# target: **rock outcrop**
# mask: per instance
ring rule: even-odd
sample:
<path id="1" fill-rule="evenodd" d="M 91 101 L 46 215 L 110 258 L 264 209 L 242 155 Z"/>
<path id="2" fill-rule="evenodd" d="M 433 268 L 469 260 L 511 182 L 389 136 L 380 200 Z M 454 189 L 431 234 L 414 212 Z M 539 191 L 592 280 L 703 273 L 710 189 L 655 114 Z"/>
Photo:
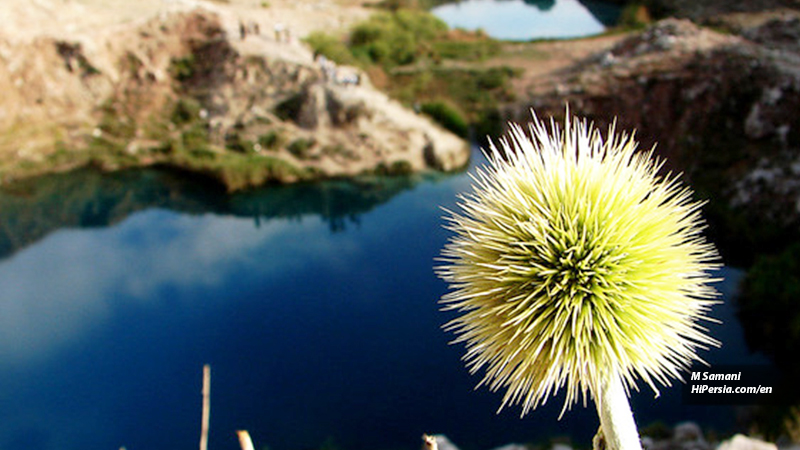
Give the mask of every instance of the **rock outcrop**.
<path id="1" fill-rule="evenodd" d="M 656 153 L 666 158 L 668 169 L 685 173 L 684 177 L 700 194 L 711 201 L 709 208 L 715 241 L 726 247 L 753 248 L 766 242 L 778 243 L 800 225 L 800 135 L 796 114 L 800 107 L 800 54 L 793 36 L 800 32 L 800 12 L 780 11 L 743 26 L 738 33 L 721 33 L 686 20 L 666 19 L 621 41 L 608 50 L 581 61 L 556 75 L 530 86 L 528 98 L 506 111 L 510 120 L 526 121 L 532 106 L 541 115 L 563 116 L 565 102 L 576 113 L 592 120 L 603 129 L 617 117 L 618 129 L 635 130 L 643 148 L 651 148 L 657 141 Z"/>
<path id="2" fill-rule="evenodd" d="M 293 38 L 260 32 L 257 23 L 245 22 L 219 6 L 196 1 L 197 6 L 70 37 L 37 36 L 28 40 L 0 34 L 0 154 L 0 176 L 6 179 L 91 164 L 111 168 L 160 164 L 213 176 L 232 190 L 272 181 L 282 182 L 353 175 L 367 172 L 400 173 L 433 169 L 447 171 L 465 166 L 470 150 L 464 141 L 408 110 L 371 87 L 364 73 L 349 67 L 338 67 L 327 61 L 317 61 L 307 48 Z"/>
<path id="3" fill-rule="evenodd" d="M 709 442 L 705 437 L 699 425 L 693 422 L 683 422 L 676 425 L 672 430 L 665 428 L 662 432 L 667 432 L 667 436 L 650 437 L 646 430 L 641 432 L 642 446 L 644 450 L 774 450 L 778 450 L 777 446 L 773 443 L 739 434 L 735 435 L 729 439 L 719 443 Z M 451 441 L 444 435 L 439 434 L 434 436 L 439 450 L 459 450 L 458 446 Z M 539 449 L 543 446 L 519 444 L 508 444 L 492 450 L 516 450 Z M 571 450 L 571 446 L 561 443 L 552 443 L 548 449 L 553 450 Z"/>

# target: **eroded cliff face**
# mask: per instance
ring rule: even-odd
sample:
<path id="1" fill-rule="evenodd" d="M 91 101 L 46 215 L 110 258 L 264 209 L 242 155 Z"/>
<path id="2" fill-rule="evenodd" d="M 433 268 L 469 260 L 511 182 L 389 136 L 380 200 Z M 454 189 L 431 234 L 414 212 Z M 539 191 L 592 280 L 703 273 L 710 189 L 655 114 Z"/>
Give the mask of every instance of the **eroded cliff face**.
<path id="1" fill-rule="evenodd" d="M 698 23 L 713 22 L 733 13 L 759 13 L 784 8 L 795 8 L 800 7 L 798 0 L 753 0 L 741 1 L 719 0 L 644 0 L 644 5 L 658 17 L 667 17 L 686 18 Z"/>
<path id="2" fill-rule="evenodd" d="M 368 78 L 356 69 L 319 61 L 300 42 L 260 31 L 256 23 L 239 21 L 224 12 L 201 8 L 165 13 L 144 21 L 128 23 L 74 40 L 43 36 L 26 41 L 0 36 L 0 147 L 0 172 L 6 179 L 93 164 L 109 169 L 152 164 L 166 165 L 210 175 L 234 190 L 271 181 L 287 182 L 373 172 L 394 173 L 427 170 L 454 170 L 466 165 L 470 152 L 465 142 L 404 108 L 370 86 Z"/>
<path id="3" fill-rule="evenodd" d="M 553 76 L 529 86 L 529 97 L 507 110 L 506 117 L 525 122 L 532 106 L 539 115 L 563 116 L 566 102 L 572 112 L 588 117 L 604 130 L 616 117 L 618 129 L 635 130 L 641 147 L 647 149 L 656 145 L 656 154 L 666 158 L 666 169 L 684 173 L 683 177 L 702 197 L 710 200 L 707 210 L 715 240 L 723 246 L 745 248 L 760 245 L 777 245 L 787 234 L 795 234 L 800 221 L 800 125 L 796 118 L 800 107 L 800 60 L 795 41 L 786 38 L 800 32 L 800 21 L 795 13 L 783 12 L 768 16 L 739 33 L 721 33 L 685 20 L 666 19 L 619 42 L 608 50 L 594 55 Z"/>

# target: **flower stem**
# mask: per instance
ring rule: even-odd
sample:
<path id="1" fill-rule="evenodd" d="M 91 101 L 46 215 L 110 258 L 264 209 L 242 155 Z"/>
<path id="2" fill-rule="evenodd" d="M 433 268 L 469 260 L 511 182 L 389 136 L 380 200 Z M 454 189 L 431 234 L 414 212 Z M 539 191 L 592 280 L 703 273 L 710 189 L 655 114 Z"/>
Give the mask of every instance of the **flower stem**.
<path id="1" fill-rule="evenodd" d="M 596 404 L 606 450 L 642 450 L 640 439 L 630 406 L 627 394 L 623 386 L 621 378 L 617 374 L 613 374 L 602 384 L 600 394 L 596 398 Z"/>

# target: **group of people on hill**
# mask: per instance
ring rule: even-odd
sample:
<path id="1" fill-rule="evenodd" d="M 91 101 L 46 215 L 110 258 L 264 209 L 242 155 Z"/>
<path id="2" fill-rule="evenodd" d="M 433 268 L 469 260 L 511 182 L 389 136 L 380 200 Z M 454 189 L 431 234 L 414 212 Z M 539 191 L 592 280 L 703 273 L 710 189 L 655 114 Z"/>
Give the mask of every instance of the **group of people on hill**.
<path id="1" fill-rule="evenodd" d="M 251 20 L 246 22 L 239 20 L 239 32 L 241 40 L 245 40 L 250 35 L 260 35 L 260 26 L 258 22 Z M 282 23 L 277 21 L 274 26 L 274 34 L 276 42 L 291 43 L 292 41 L 292 37 L 291 30 Z"/>
<path id="2" fill-rule="evenodd" d="M 358 86 L 361 82 L 361 77 L 359 73 L 353 70 L 344 71 L 340 71 L 337 65 L 320 53 L 315 53 L 314 59 L 319 67 L 322 71 L 325 80 L 333 83 L 347 86 L 349 85 Z"/>

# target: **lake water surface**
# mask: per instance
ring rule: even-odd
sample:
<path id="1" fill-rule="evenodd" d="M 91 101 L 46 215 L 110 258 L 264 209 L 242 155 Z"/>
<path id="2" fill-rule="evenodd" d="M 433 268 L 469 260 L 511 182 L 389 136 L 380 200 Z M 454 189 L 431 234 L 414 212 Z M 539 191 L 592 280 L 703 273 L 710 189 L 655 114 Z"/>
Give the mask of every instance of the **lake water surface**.
<path id="1" fill-rule="evenodd" d="M 596 0 L 465 0 L 444 4 L 433 8 L 431 12 L 452 27 L 472 30 L 483 29 L 489 36 L 499 39 L 524 41 L 542 38 L 571 38 L 588 36 L 601 33 L 616 23 L 621 9 L 617 6 Z"/>
<path id="2" fill-rule="evenodd" d="M 465 450 L 485 450 L 511 442 L 544 442 L 557 436 L 570 436 L 577 445 L 587 448 L 598 425 L 593 406 L 576 408 L 557 421 L 563 395 L 520 420 L 516 406 L 496 414 L 502 394 L 473 389 L 479 378 L 470 376 L 459 360 L 463 352 L 440 327 L 449 318 L 436 303 L 447 287 L 433 274 L 434 261 L 447 239 L 440 207 L 454 208 L 456 194 L 469 188 L 467 173 L 446 177 L 379 179 L 266 189 L 234 196 L 159 172 L 147 171 L 105 176 L 87 172 L 54 177 L 4 190 L 0 198 L 0 447 L 5 450 L 196 449 L 200 431 L 202 365 L 212 365 L 210 450 L 237 449 L 235 430 L 249 429 L 258 449 L 299 450 L 318 448 L 352 450 L 417 450 L 423 433 L 444 433 Z M 646 389 L 633 400 L 638 422 L 694 420 L 723 432 L 735 429 L 734 407 L 691 407 L 682 403 L 677 386 L 657 399 Z M 710 328 L 725 346 L 703 354 L 710 363 L 742 363 L 759 358 L 748 354 L 730 301 L 713 311 L 726 324 Z M 720 288 L 729 301 L 741 273 L 727 269 Z"/>

